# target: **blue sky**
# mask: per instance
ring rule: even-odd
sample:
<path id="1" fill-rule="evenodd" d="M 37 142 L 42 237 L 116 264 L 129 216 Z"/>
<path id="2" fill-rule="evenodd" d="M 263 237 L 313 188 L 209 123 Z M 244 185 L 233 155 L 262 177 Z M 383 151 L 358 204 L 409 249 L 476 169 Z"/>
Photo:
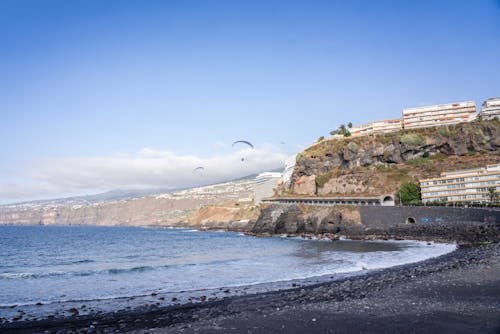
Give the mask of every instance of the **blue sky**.
<path id="1" fill-rule="evenodd" d="M 341 123 L 351 122 L 355 124 L 372 120 L 399 117 L 404 107 L 474 99 L 478 105 L 486 98 L 500 95 L 500 2 L 492 0 L 461 1 L 100 1 L 0 0 L 0 202 L 88 193 L 114 188 L 191 185 L 201 181 L 191 175 L 191 165 L 201 163 L 221 170 L 214 174 L 207 173 L 205 181 L 216 181 L 278 166 L 286 155 L 300 150 Z M 256 145 L 256 151 L 241 153 L 230 145 L 236 139 L 248 139 Z M 237 163 L 242 154 L 251 155 L 248 164 Z"/>

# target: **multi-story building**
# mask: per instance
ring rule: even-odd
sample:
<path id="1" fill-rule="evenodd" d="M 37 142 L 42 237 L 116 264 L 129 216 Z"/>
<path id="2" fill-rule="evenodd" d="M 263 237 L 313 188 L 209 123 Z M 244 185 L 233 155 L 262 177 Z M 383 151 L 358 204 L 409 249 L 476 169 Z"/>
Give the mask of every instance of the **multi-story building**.
<path id="1" fill-rule="evenodd" d="M 351 136 L 360 136 L 367 135 L 373 133 L 373 122 L 371 122 L 369 123 L 364 124 L 357 126 L 353 126 L 353 127 L 349 129 L 349 131 L 351 134 Z"/>
<path id="2" fill-rule="evenodd" d="M 441 201 L 450 203 L 457 202 L 488 202 L 490 198 L 490 188 L 495 188 L 496 192 L 500 192 L 500 164 L 495 165 L 491 165 L 481 168 L 469 169 L 442 173 L 441 177 L 422 180 L 420 181 L 422 200 L 424 202 Z"/>
<path id="3" fill-rule="evenodd" d="M 282 174 L 277 172 L 265 172 L 260 174 L 255 178 L 254 191 L 254 204 L 259 204 L 263 198 L 269 197 L 274 195 L 274 191 L 277 187 L 280 182 L 282 182 Z"/>
<path id="4" fill-rule="evenodd" d="M 374 133 L 385 133 L 402 130 L 402 123 L 401 119 L 392 119 L 390 120 L 376 121 L 363 124 L 358 126 L 354 126 L 349 130 L 352 136 L 359 136 L 368 135 Z"/>
<path id="5" fill-rule="evenodd" d="M 408 108 L 403 110 L 403 127 L 406 129 L 421 128 L 437 126 L 472 121 L 475 119 L 476 114 L 476 106 L 474 101 L 465 101 L 467 102 L 462 102 L 429 106 L 413 108 Z"/>
<path id="6" fill-rule="evenodd" d="M 492 119 L 496 117 L 500 119 L 500 98 L 491 98 L 483 102 L 481 112 L 480 110 L 479 116 L 483 119 Z"/>
<path id="7" fill-rule="evenodd" d="M 402 124 L 403 126 L 401 119 L 392 119 L 390 120 L 376 121 L 372 123 L 373 131 L 375 133 L 385 133 L 402 130 Z"/>
<path id="8" fill-rule="evenodd" d="M 288 183 L 290 180 L 293 173 L 294 168 L 296 163 L 296 159 L 297 155 L 295 154 L 286 159 L 284 169 L 282 175 L 283 181 L 284 183 Z"/>

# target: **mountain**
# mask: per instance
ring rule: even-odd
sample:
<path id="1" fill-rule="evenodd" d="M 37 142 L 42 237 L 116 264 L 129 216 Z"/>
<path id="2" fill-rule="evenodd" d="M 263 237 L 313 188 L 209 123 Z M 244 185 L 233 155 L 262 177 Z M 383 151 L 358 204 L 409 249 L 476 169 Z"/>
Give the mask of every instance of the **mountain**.
<path id="1" fill-rule="evenodd" d="M 248 177 L 240 180 L 194 188 L 145 195 L 149 190 L 138 192 L 115 191 L 97 195 L 6 205 L 0 207 L 0 224 L 80 225 L 115 225 L 138 226 L 172 226 L 189 225 L 188 216 L 202 207 L 222 204 L 231 205 L 235 208 L 247 210 L 252 204 L 253 188 L 253 178 Z M 135 193 L 139 197 L 132 197 Z"/>

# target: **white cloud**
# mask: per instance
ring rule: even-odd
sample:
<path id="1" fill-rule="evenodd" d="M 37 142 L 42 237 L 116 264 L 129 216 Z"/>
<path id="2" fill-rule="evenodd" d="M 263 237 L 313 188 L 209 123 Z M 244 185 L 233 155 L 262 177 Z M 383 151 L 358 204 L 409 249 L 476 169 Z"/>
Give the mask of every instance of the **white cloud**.
<path id="1" fill-rule="evenodd" d="M 217 141 L 213 144 L 213 148 L 216 149 L 222 149 L 227 147 L 227 144 L 225 142 L 221 141 Z"/>
<path id="2" fill-rule="evenodd" d="M 46 159 L 33 163 L 24 176 L 25 181 L 1 185 L 0 190 L 0 201 L 13 200 L 25 200 L 35 198 L 60 196 L 64 194 L 87 193 L 97 190 L 106 190 L 122 188 L 171 188 L 186 187 L 215 182 L 220 182 L 282 167 L 285 159 L 286 155 L 270 146 L 256 149 L 249 148 L 236 151 L 228 155 L 203 158 L 193 155 L 180 155 L 173 152 L 144 148 L 134 155 L 119 155 L 96 157 L 73 157 Z M 205 169 L 201 175 L 193 170 L 200 165 Z"/>

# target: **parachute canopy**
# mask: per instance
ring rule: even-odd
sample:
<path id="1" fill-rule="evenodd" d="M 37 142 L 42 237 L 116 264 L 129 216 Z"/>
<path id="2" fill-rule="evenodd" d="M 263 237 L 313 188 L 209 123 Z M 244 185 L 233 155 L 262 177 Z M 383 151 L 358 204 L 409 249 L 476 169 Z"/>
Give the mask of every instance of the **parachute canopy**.
<path id="1" fill-rule="evenodd" d="M 204 170 L 204 167 L 200 166 L 193 169 L 195 170 L 192 171 L 198 171 L 201 170 L 199 171 Z"/>
<path id="2" fill-rule="evenodd" d="M 250 146 L 252 148 L 254 148 L 253 144 L 248 141 L 243 140 L 239 140 L 234 142 L 233 142 L 232 146 L 234 147 L 235 145 L 240 143 L 243 144 Z"/>

